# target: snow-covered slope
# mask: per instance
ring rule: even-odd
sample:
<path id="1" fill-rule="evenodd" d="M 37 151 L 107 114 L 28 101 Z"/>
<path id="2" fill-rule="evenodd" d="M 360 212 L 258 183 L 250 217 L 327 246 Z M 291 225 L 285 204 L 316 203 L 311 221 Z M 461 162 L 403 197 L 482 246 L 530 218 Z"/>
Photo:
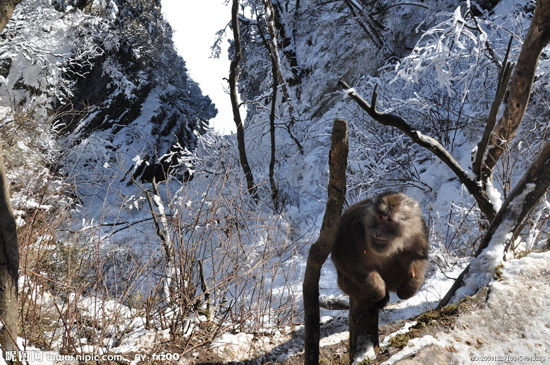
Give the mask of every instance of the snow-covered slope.
<path id="1" fill-rule="evenodd" d="M 550 304 L 550 253 L 532 253 L 523 259 L 509 261 L 502 268 L 498 279 L 491 283 L 487 301 L 482 308 L 463 315 L 454 323 L 453 330 L 411 340 L 408 346 L 383 364 L 401 364 L 399 360 L 410 357 L 425 357 L 421 354 L 425 348 L 434 354 L 440 352 L 447 363 L 464 364 L 477 361 L 498 364 L 502 363 L 545 362 L 550 358 L 550 322 L 546 310 Z M 419 364 L 412 359 L 402 364 Z M 434 350 L 434 344 L 438 349 Z"/>
<path id="2" fill-rule="evenodd" d="M 36 148 L 52 151 L 61 176 L 74 187 L 75 194 L 65 204 L 71 211 L 50 235 L 37 237 L 27 247 L 43 250 L 23 280 L 23 293 L 37 305 L 40 318 L 60 318 L 58 311 L 76 323 L 66 334 L 61 320 L 47 324 L 56 330 L 31 340 L 49 348 L 86 352 L 101 351 L 123 353 L 149 347 L 155 338 L 183 338 L 189 351 L 204 334 L 219 336 L 214 345 L 256 341 L 246 331 L 285 339 L 293 326 L 302 322 L 301 284 L 309 245 L 317 239 L 325 206 L 331 126 L 335 117 L 349 121 L 348 204 L 385 189 L 402 190 L 420 201 L 430 229 L 431 261 L 427 281 L 415 298 L 393 304 L 382 314 L 381 323 L 407 318 L 434 307 L 469 260 L 487 226 L 473 200 L 447 167 L 396 130 L 376 124 L 342 92 L 337 81 L 343 79 L 367 99 L 378 84 L 378 108 L 400 115 L 416 129 L 439 140 L 467 170 L 496 89 L 498 69 L 511 34 L 514 38 L 511 58 L 517 57 L 533 6 L 518 0 L 486 1 L 480 3 L 430 0 L 393 6 L 392 2 L 341 1 L 320 3 L 312 0 L 274 2 L 277 15 L 278 96 L 272 109 L 272 43 L 266 22 L 270 17 L 262 1 L 246 0 L 247 11 L 242 13 L 243 56 L 239 88 L 246 113 L 245 144 L 259 194 L 259 203 L 248 195 L 234 136 L 221 136 L 204 128 L 215 109 L 187 74 L 185 65 L 172 48 L 169 26 L 160 17 L 159 1 L 96 1 L 80 10 L 70 1 L 29 0 L 21 3 L 3 37 L 1 63 L 5 125 L 14 125 L 13 109 L 41 122 L 39 132 L 47 134 L 47 121 L 52 123 L 57 141 L 50 134 Z M 504 198 L 547 136 L 550 58 L 543 53 L 528 115 L 509 156 L 498 166 L 494 185 Z M 548 207 L 542 204 L 529 221 L 521 247 L 540 249 L 546 244 Z M 326 263 L 320 285 L 323 295 L 340 295 L 331 262 Z M 25 209 L 52 209 L 22 195 L 15 198 L 25 222 Z M 273 109 L 275 122 L 274 173 L 270 180 L 270 122 Z M 39 159 L 28 151 L 29 140 L 13 143 L 8 153 Z M 346 313 L 324 311 L 325 319 Z M 273 200 L 272 181 L 278 189 L 277 201 Z M 57 274 L 46 273 L 46 266 L 57 268 Z M 171 174 L 165 174 L 168 164 L 174 167 Z M 536 265 L 545 266 L 539 256 Z M 66 335 L 74 342 L 65 344 Z"/>

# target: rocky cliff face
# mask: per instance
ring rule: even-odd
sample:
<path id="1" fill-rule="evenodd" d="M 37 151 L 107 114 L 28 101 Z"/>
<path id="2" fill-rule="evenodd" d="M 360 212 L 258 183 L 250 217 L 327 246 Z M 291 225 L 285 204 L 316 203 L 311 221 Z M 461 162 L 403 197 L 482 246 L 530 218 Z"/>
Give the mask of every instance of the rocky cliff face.
<path id="1" fill-rule="evenodd" d="M 57 132 L 63 152 L 62 169 L 67 172 L 74 171 L 80 166 L 104 166 L 115 163 L 124 170 L 131 172 L 127 176 L 149 181 L 153 178 L 163 179 L 169 166 L 178 163 L 178 155 L 187 149 L 192 150 L 196 142 L 196 136 L 205 132 L 209 119 L 215 116 L 216 110 L 210 99 L 202 94 L 198 84 L 189 78 L 183 59 L 178 56 L 171 39 L 172 33 L 170 26 L 162 18 L 160 1 L 127 0 L 87 1 L 58 0 L 51 2 L 43 0 L 30 0 L 20 4 L 3 36 L 0 60 L 7 87 L 2 96 L 4 103 L 9 101 L 22 111 L 31 112 L 35 118 L 47 119 Z"/>

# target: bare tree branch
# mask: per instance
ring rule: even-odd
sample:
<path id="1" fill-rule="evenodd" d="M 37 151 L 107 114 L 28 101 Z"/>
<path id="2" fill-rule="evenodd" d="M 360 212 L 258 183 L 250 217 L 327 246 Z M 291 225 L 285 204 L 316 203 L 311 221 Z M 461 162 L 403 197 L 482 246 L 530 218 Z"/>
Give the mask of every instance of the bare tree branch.
<path id="1" fill-rule="evenodd" d="M 476 176 L 480 177 L 483 182 L 491 176 L 482 176 L 482 165 L 491 135 L 495 126 L 498 112 L 506 93 L 513 66 L 513 64 L 508 61 L 509 54 L 513 38 L 510 38 L 505 58 L 502 64 L 501 72 L 500 72 L 496 95 L 491 107 L 484 133 L 481 140 L 478 145 L 475 159 L 472 170 Z"/>
<path id="2" fill-rule="evenodd" d="M 364 110 L 375 120 L 381 124 L 397 128 L 403 132 L 416 143 L 432 152 L 453 171 L 458 178 L 466 187 L 475 199 L 483 213 L 491 222 L 496 214 L 496 210 L 488 198 L 485 192 L 474 178 L 466 172 L 444 147 L 436 140 L 431 137 L 424 135 L 410 126 L 400 117 L 396 115 L 379 113 L 376 109 L 377 93 L 374 89 L 371 105 L 367 102 L 353 89 L 345 81 L 340 81 L 340 85 L 347 89 L 347 94 Z"/>
<path id="3" fill-rule="evenodd" d="M 476 158 L 477 168 L 481 168 L 481 178 L 490 178 L 494 167 L 504 151 L 515 135 L 523 118 L 529 99 L 534 77 L 541 51 L 550 41 L 550 0 L 540 0 L 535 11 L 532 22 L 520 53 L 510 88 L 510 96 L 503 115 L 494 129 L 487 147 L 486 156 L 478 154 Z M 538 203 L 550 185 L 550 141 L 547 141 L 537 157 L 503 204 L 496 217 L 492 220 L 489 229 L 475 254 L 476 258 L 487 248 L 493 239 L 497 230 L 503 227 L 513 234 L 505 246 L 506 251 L 512 242 L 517 238 L 527 216 Z M 456 292 L 463 284 L 463 280 L 469 272 L 471 265 L 467 266 L 439 304 L 438 308 L 445 306 Z M 503 86 L 506 71 L 504 70 L 499 81 L 499 91 Z M 492 107 L 494 108 L 497 102 L 498 94 Z"/>
<path id="4" fill-rule="evenodd" d="M 273 86 L 270 115 L 269 121 L 270 123 L 270 152 L 269 177 L 271 189 L 272 200 L 276 211 L 278 211 L 280 203 L 279 200 L 279 192 L 275 178 L 276 150 L 276 128 L 275 124 L 276 116 L 277 96 L 278 84 L 278 80 L 277 65 L 274 63 L 272 63 L 272 78 Z"/>
<path id="5" fill-rule="evenodd" d="M 373 19 L 372 19 L 365 14 L 362 8 L 358 6 L 354 1 L 344 0 L 354 18 L 365 33 L 377 47 L 381 48 L 384 44 L 382 38 L 379 33 L 371 23 L 373 23 Z"/>
<path id="6" fill-rule="evenodd" d="M 547 141 L 543 148 L 504 203 L 489 228 L 475 255 L 476 259 L 487 248 L 495 236 L 495 233 L 502 227 L 512 234 L 510 239 L 506 243 L 505 251 L 507 250 L 512 242 L 518 237 L 527 216 L 533 210 L 550 186 L 550 141 Z M 470 264 L 455 281 L 451 288 L 440 302 L 437 308 L 440 309 L 447 305 L 450 300 L 459 288 L 463 285 L 463 281 L 470 269 Z"/>

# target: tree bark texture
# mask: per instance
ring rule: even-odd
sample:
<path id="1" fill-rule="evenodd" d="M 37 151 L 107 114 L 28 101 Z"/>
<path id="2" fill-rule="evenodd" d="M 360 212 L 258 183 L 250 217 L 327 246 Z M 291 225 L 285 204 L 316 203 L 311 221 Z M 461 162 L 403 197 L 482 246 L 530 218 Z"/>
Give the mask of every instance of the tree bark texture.
<path id="1" fill-rule="evenodd" d="M 372 344 L 375 354 L 378 353 L 379 343 L 379 328 L 378 326 L 379 312 L 378 308 L 372 306 L 372 302 L 368 301 L 361 301 L 357 302 L 350 298 L 349 323 L 349 356 L 350 364 L 353 363 L 356 357 L 361 350 L 368 346 L 368 341 Z"/>
<path id="2" fill-rule="evenodd" d="M 348 129 L 347 122 L 337 118 L 334 123 L 332 134 L 332 144 L 329 156 L 330 176 L 328 190 L 328 199 L 320 233 L 318 240 L 311 246 L 308 256 L 305 276 L 303 284 L 303 291 L 305 314 L 305 364 L 312 365 L 319 365 L 320 318 L 319 295 L 319 282 L 322 266 L 330 254 L 335 238 L 339 223 L 346 192 L 346 175 L 348 148 Z"/>
<path id="3" fill-rule="evenodd" d="M 13 215 L 9 192 L 9 187 L 5 172 L 4 166 L 3 153 L 0 146 L 0 237 L 0 316 L 1 320 L 0 325 L 0 345 L 4 353 L 7 351 L 17 351 L 17 345 L 14 340 L 18 337 L 18 281 L 19 255 L 15 220 Z"/>
<path id="4" fill-rule="evenodd" d="M 531 24 L 521 49 L 513 75 L 510 87 L 510 94 L 503 115 L 497 123 L 493 131 L 482 167 L 482 175 L 490 176 L 495 166 L 507 147 L 513 139 L 520 125 L 530 98 L 531 90 L 540 56 L 543 49 L 550 41 L 550 0 L 539 0 L 533 16 Z"/>
<path id="5" fill-rule="evenodd" d="M 505 58 L 502 64 L 495 96 L 487 120 L 483 135 L 478 145 L 475 159 L 472 166 L 473 173 L 484 183 L 490 179 L 492 171 L 483 168 L 485 156 L 494 129 L 497 121 L 498 112 L 507 92 L 509 82 L 513 68 L 513 64 L 508 60 L 513 39 L 511 36 L 508 46 Z"/>

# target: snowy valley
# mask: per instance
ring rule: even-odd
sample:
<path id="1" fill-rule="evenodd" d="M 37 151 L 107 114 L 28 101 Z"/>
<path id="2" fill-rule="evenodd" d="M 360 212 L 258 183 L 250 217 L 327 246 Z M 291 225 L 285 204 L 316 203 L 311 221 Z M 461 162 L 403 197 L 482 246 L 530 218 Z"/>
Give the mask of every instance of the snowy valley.
<path id="1" fill-rule="evenodd" d="M 538 2 L 514 0 L 427 0 L 408 2 L 350 0 L 319 2 L 308 0 L 245 0 L 238 2 L 242 53 L 237 51 L 231 24 L 219 33 L 215 47 L 227 48 L 231 59 L 240 53 L 238 91 L 244 123 L 244 141 L 255 195 L 243 171 L 237 135 L 221 135 L 207 125 L 218 111 L 191 76 L 173 44 L 171 26 L 163 18 L 161 0 L 21 0 L 0 37 L 0 133 L 18 232 L 20 256 L 18 345 L 29 364 L 208 364 L 212 363 L 303 364 L 304 330 L 302 286 L 309 249 L 319 236 L 326 205 L 332 125 L 335 118 L 347 120 L 349 129 L 346 207 L 362 199 L 387 190 L 401 191 L 419 201 L 429 229 L 430 262 L 425 283 L 414 297 L 402 301 L 393 293 L 389 306 L 380 311 L 381 355 L 369 363 L 406 364 L 434 362 L 464 364 L 479 361 L 493 363 L 542 362 L 550 360 L 550 279 L 549 228 L 550 206 L 545 195 L 522 223 L 520 233 L 513 240 L 501 229 L 480 256 L 473 258 L 491 228 L 491 219 L 450 167 L 398 129 L 375 122 L 352 98 L 357 94 L 369 101 L 376 89 L 378 111 L 403 117 L 418 136 L 431 136 L 443 146 L 473 181 L 477 149 L 495 98 L 506 57 L 516 63 Z M 484 191 L 496 214 L 548 140 L 550 109 L 550 47 L 546 46 L 540 55 L 527 110 L 515 138 L 511 138 Z M 322 363 L 347 364 L 348 310 L 322 309 Z M 322 301 L 346 301 L 336 283 L 336 271 L 330 259 L 324 265 L 319 285 Z M 429 317 L 467 265 L 471 268 L 446 310 L 449 317 Z M 502 118 L 505 100 L 495 118 Z M 227 1 L 228 21 L 232 3 Z"/>

